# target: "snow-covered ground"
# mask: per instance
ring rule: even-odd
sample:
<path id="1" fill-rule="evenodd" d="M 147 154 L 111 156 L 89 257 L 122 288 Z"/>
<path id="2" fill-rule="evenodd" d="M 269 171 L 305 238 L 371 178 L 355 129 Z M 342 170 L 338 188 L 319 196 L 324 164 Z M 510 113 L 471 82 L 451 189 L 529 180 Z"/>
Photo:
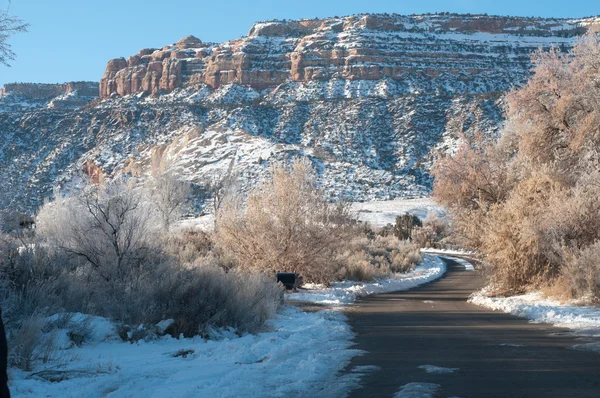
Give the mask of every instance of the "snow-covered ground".
<path id="1" fill-rule="evenodd" d="M 196 217 L 184 219 L 176 223 L 175 229 L 198 229 L 207 232 L 214 230 L 215 222 L 215 218 L 213 214 L 208 214 Z"/>
<path id="2" fill-rule="evenodd" d="M 352 204 L 351 209 L 357 216 L 359 220 L 366 222 L 376 227 L 381 227 L 391 223 L 394 224 L 397 216 L 407 213 L 414 214 L 423 220 L 431 210 L 441 214 L 445 213 L 443 208 L 430 198 L 421 198 L 419 199 L 399 199 L 383 201 L 356 202 Z"/>
<path id="3" fill-rule="evenodd" d="M 390 278 L 368 283 L 369 282 L 351 282 L 349 281 L 334 283 L 329 287 L 317 285 L 309 285 L 302 289 L 297 293 L 292 293 L 287 296 L 289 300 L 305 301 L 338 306 L 350 304 L 358 297 L 375 294 L 409 289 L 436 279 L 442 276 L 446 269 L 445 263 L 438 257 L 431 255 L 425 254 L 423 264 L 417 266 L 415 270 L 405 274 L 397 274 Z"/>
<path id="4" fill-rule="evenodd" d="M 540 293 L 531 293 L 509 297 L 488 297 L 485 290 L 472 295 L 469 302 L 529 319 L 536 323 L 546 323 L 570 329 L 583 337 L 600 338 L 600 307 L 586 306 L 579 306 L 574 303 L 568 303 L 564 304 L 554 300 L 544 298 Z M 591 342 L 578 345 L 572 348 L 591 350 L 600 352 L 600 342 Z"/>
<path id="5" fill-rule="evenodd" d="M 88 323 L 95 333 L 82 347 L 73 347 L 67 336 L 68 329 L 61 330 L 57 337 L 59 350 L 55 359 L 47 364 L 37 363 L 33 372 L 25 372 L 15 369 L 9 369 L 11 392 L 18 397 L 199 397 L 332 397 L 343 396 L 357 385 L 361 377 L 374 370 L 369 367 L 356 368 L 340 377 L 341 372 L 359 351 L 352 348 L 352 333 L 341 312 L 329 310 L 305 312 L 293 306 L 285 305 L 276 317 L 268 322 L 266 330 L 256 335 L 237 336 L 233 331 L 216 331 L 213 339 L 163 337 L 153 341 L 141 341 L 135 344 L 123 342 L 117 335 L 115 326 L 106 319 L 95 317 Z M 334 305 L 337 309 L 363 295 L 408 289 L 440 277 L 445 271 L 445 264 L 436 256 L 426 254 L 424 263 L 410 273 L 371 283 L 341 282 L 327 288 L 312 287 L 312 289 L 289 295 L 292 300 L 302 300 Z M 76 314 L 71 322 L 84 322 L 84 315 Z M 53 383 L 47 379 L 62 379 Z"/>
<path id="6" fill-rule="evenodd" d="M 13 369 L 9 370 L 11 391 L 15 397 L 145 397 L 256 397 L 343 396 L 356 382 L 364 370 L 359 370 L 339 379 L 339 373 L 358 351 L 351 349 L 352 334 L 341 313 L 332 311 L 304 312 L 294 307 L 286 306 L 268 325 L 270 330 L 256 335 L 237 336 L 231 332 L 221 332 L 217 340 L 162 338 L 158 340 L 133 344 L 118 341 L 115 334 L 101 334 L 93 343 L 60 351 L 61 360 L 53 364 L 39 365 L 32 374 Z M 44 368 L 61 373 L 66 380 L 53 383 L 42 379 Z M 320 390 L 327 385 L 326 395 Z M 104 327 L 100 328 L 105 332 L 111 328 Z"/>

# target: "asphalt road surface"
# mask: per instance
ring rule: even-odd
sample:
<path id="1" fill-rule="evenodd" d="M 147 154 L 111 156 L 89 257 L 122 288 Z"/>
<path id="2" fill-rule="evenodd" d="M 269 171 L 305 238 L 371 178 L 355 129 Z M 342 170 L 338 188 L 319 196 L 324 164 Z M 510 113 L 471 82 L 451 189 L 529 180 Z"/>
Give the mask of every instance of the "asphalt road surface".
<path id="1" fill-rule="evenodd" d="M 361 387 L 351 392 L 349 397 L 392 397 L 404 386 L 415 386 L 408 383 L 430 383 L 438 385 L 435 397 L 559 397 L 564 398 L 587 397 L 600 398 L 600 354 L 575 350 L 570 347 L 583 342 L 567 330 L 544 325 L 533 324 L 524 319 L 483 308 L 466 302 L 469 295 L 483 286 L 483 278 L 476 272 L 470 272 L 454 261 L 447 261 L 448 269 L 445 277 L 429 284 L 411 290 L 368 297 L 361 300 L 347 313 L 350 324 L 356 334 L 356 348 L 366 351 L 364 355 L 356 357 L 347 369 L 352 369 L 358 366 L 376 366 L 380 368 L 362 377 Z M 451 373 L 428 373 L 422 365 L 430 365 L 455 370 Z M 420 393 L 405 396 L 419 397 Z"/>

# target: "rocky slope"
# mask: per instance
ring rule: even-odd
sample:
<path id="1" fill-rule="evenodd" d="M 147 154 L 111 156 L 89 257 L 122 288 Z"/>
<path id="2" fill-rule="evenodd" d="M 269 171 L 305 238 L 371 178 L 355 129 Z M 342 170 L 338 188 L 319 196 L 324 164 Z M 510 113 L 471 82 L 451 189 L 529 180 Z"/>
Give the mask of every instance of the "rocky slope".
<path id="1" fill-rule="evenodd" d="M 499 104 L 502 93 L 523 81 L 530 71 L 529 53 L 539 47 L 569 49 L 578 34 L 598 26 L 597 20 L 569 20 L 452 15 L 417 16 L 369 15 L 313 20 L 263 22 L 253 25 L 247 37 L 220 44 L 204 43 L 190 36 L 169 47 L 143 50 L 133 57 L 110 60 L 98 87 L 100 98 L 77 109 L 44 105 L 34 110 L 8 106 L 10 94 L 0 98 L 0 185 L 0 207 L 32 211 L 56 187 L 67 187 L 84 174 L 97 181 L 120 174 L 145 177 L 169 167 L 200 189 L 231 168 L 245 187 L 253 184 L 264 174 L 270 161 L 296 155 L 307 156 L 315 163 L 321 183 L 332 198 L 341 196 L 355 200 L 364 200 L 422 196 L 428 193 L 432 182 L 428 174 L 432 152 L 437 148 L 453 150 L 458 132 L 480 130 L 493 135 L 502 119 Z"/>

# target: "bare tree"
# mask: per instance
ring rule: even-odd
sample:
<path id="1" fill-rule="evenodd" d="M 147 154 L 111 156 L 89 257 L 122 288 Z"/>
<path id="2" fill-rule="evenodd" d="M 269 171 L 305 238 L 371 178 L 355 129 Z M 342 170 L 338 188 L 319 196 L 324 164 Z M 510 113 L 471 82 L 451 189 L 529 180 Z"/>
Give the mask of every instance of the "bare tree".
<path id="1" fill-rule="evenodd" d="M 61 198 L 43 207 L 38 216 L 38 234 L 46 237 L 66 252 L 86 260 L 107 281 L 119 276 L 128 267 L 134 266 L 142 261 L 148 250 L 151 227 L 151 213 L 144 202 L 140 193 L 121 183 L 113 183 L 101 188 L 96 186 L 88 187 L 80 197 Z"/>
<path id="2" fill-rule="evenodd" d="M 169 230 L 172 224 L 180 218 L 185 206 L 187 200 L 190 194 L 190 188 L 188 183 L 176 179 L 172 172 L 166 172 L 155 178 L 149 183 L 150 194 L 153 204 L 156 209 L 161 220 L 162 226 L 165 231 Z"/>
<path id="3" fill-rule="evenodd" d="M 212 193 L 213 199 L 213 210 L 215 215 L 218 213 L 224 202 L 225 198 L 229 196 L 233 188 L 235 180 L 235 176 L 233 174 L 233 167 L 237 156 L 237 152 L 235 153 L 229 165 L 227 170 L 220 176 L 216 177 L 210 185 L 210 189 Z"/>
<path id="4" fill-rule="evenodd" d="M 20 19 L 14 16 L 9 13 L 10 1 L 8 9 L 0 9 L 0 63 L 10 67 L 9 61 L 14 60 L 15 59 L 15 55 L 7 41 L 13 34 L 26 31 L 29 26 Z"/>

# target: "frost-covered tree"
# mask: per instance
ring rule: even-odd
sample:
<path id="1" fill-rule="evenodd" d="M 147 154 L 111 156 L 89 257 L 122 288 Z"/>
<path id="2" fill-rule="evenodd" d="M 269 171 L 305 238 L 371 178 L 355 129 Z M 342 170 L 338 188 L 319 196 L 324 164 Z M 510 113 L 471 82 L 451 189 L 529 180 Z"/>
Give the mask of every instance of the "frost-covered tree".
<path id="1" fill-rule="evenodd" d="M 150 246 L 152 228 L 155 223 L 152 219 L 152 211 L 141 193 L 122 183 L 111 183 L 103 187 L 90 186 L 81 195 L 57 199 L 43 207 L 38 214 L 37 234 L 47 239 L 64 251 L 72 255 L 83 259 L 99 272 L 102 277 L 108 281 L 119 276 L 127 268 L 137 266 L 147 258 Z"/>
<path id="2" fill-rule="evenodd" d="M 185 182 L 177 179 L 172 172 L 167 172 L 156 177 L 149 183 L 150 197 L 161 221 L 164 231 L 168 231 L 173 223 L 178 220 L 181 216 L 190 193 L 190 186 Z"/>
<path id="3" fill-rule="evenodd" d="M 451 210 L 455 219 L 454 229 L 469 247 L 480 251 L 492 268 L 493 281 L 497 287 L 517 292 L 543 283 L 561 287 L 564 294 L 598 300 L 600 296 L 600 223 L 600 117 L 600 36 L 590 31 L 578 40 L 570 52 L 566 53 L 554 49 L 533 54 L 534 72 L 525 85 L 514 90 L 506 96 L 506 124 L 498 141 L 481 139 L 465 140 L 455 156 L 440 159 L 434 169 L 435 181 L 434 196 Z"/>

